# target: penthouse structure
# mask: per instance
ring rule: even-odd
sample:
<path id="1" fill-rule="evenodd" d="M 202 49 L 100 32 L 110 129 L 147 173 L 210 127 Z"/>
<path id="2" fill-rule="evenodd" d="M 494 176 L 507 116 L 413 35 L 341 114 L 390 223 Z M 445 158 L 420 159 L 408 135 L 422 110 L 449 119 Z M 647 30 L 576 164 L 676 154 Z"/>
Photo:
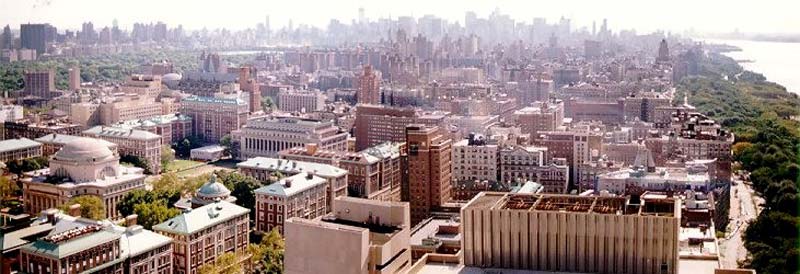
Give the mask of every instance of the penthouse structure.
<path id="1" fill-rule="evenodd" d="M 20 247 L 19 264 L 21 273 L 41 274 L 50 273 L 74 274 L 81 273 L 127 273 L 156 274 L 173 273 L 173 263 L 171 239 L 148 230 L 137 224 L 135 215 L 126 220 L 126 227 L 118 226 L 106 221 L 96 221 L 80 217 L 80 205 L 74 205 L 70 210 L 72 215 L 66 215 L 52 208 L 44 213 L 44 223 L 35 225 L 38 227 L 52 227 L 47 235 Z"/>
<path id="2" fill-rule="evenodd" d="M 127 193 L 136 189 L 145 189 L 144 176 L 140 168 L 127 167 L 119 165 L 119 155 L 108 148 L 107 144 L 99 140 L 91 138 L 80 138 L 67 143 L 50 159 L 49 168 L 26 173 L 22 180 L 23 198 L 26 210 L 30 214 L 35 214 L 49 208 L 56 208 L 68 202 L 70 198 L 82 195 L 89 195 L 98 196 L 103 202 L 106 209 L 106 215 L 110 218 L 118 217 L 117 205 Z"/>
<path id="3" fill-rule="evenodd" d="M 324 178 L 314 175 L 313 171 L 309 171 L 284 178 L 279 181 L 255 190 L 257 210 L 255 223 L 257 231 L 266 232 L 276 229 L 283 234 L 284 231 L 285 221 L 293 217 L 312 219 L 322 216 L 329 212 L 327 196 L 327 182 Z"/>
<path id="4" fill-rule="evenodd" d="M 346 152 L 318 149 L 316 145 L 309 145 L 287 149 L 279 153 L 281 158 L 289 160 L 323 163 L 336 166 L 347 171 L 347 196 L 358 197 L 384 201 L 401 201 L 401 186 L 405 176 L 404 167 L 406 163 L 404 155 L 406 148 L 405 143 L 386 142 L 366 149 L 359 152 Z"/>
<path id="5" fill-rule="evenodd" d="M 465 266 L 543 271 L 595 273 L 677 273 L 678 260 L 679 227 L 681 219 L 681 200 L 666 195 L 646 193 L 640 197 L 608 197 L 482 192 L 461 209 L 462 242 L 463 260 Z"/>
<path id="6" fill-rule="evenodd" d="M 420 125 L 409 125 L 406 129 L 406 141 L 408 148 L 408 199 L 410 203 L 412 224 L 415 224 L 429 217 L 432 210 L 441 206 L 450 201 L 452 197 L 451 191 L 452 187 L 452 156 L 451 152 L 452 141 L 440 132 L 439 127 L 427 127 Z"/>
<path id="7" fill-rule="evenodd" d="M 347 133 L 341 131 L 333 122 L 294 116 L 266 116 L 248 120 L 246 124 L 237 134 L 241 140 L 240 156 L 244 159 L 261 156 L 266 157 L 276 157 L 279 151 L 312 143 L 317 144 L 320 148 L 341 151 L 346 151 Z"/>
<path id="8" fill-rule="evenodd" d="M 300 113 L 320 111 L 324 109 L 326 97 L 324 93 L 317 91 L 304 91 L 288 90 L 286 91 L 282 91 L 278 93 L 278 109 L 287 112 L 302 112 Z"/>
<path id="9" fill-rule="evenodd" d="M 143 130 L 119 128 L 119 127 L 96 126 L 86 130 L 81 135 L 104 140 L 112 143 L 117 144 L 119 153 L 122 157 L 128 155 L 138 157 L 147 160 L 151 173 L 156 174 L 161 173 L 161 159 L 162 137 L 156 134 Z"/>
<path id="10" fill-rule="evenodd" d="M 311 173 L 326 180 L 327 209 L 331 207 L 330 203 L 335 197 L 348 195 L 348 171 L 329 164 L 296 160 L 287 160 L 274 158 L 256 157 L 237 164 L 237 169 L 243 174 L 257 179 L 263 182 L 270 182 L 273 173 L 280 173 L 284 175 L 292 176 L 303 173 Z"/>
<path id="11" fill-rule="evenodd" d="M 395 142 L 405 142 L 405 126 L 412 124 L 423 124 L 427 126 L 443 126 L 447 113 L 436 112 L 434 113 L 426 113 L 418 112 L 412 108 L 400 108 L 372 105 L 357 105 L 355 125 L 356 150 L 362 150 L 388 141 Z"/>
<path id="12" fill-rule="evenodd" d="M 42 144 L 38 142 L 25 138 L 19 138 L 21 139 L 0 140 L 0 162 L 4 163 L 12 161 L 36 157 L 42 156 Z"/>
<path id="13" fill-rule="evenodd" d="M 334 210 L 328 215 L 311 220 L 300 218 L 291 218 L 286 222 L 285 235 L 286 239 L 285 260 L 285 272 L 300 274 L 323 273 L 358 273 L 362 274 L 393 273 L 403 273 L 411 266 L 410 223 L 409 204 L 402 202 L 387 202 L 347 197 L 338 197 L 334 202 Z M 347 254 L 347 256 L 331 256 L 331 254 Z"/>
<path id="14" fill-rule="evenodd" d="M 217 142 L 224 136 L 242 127 L 247 121 L 249 111 L 248 104 L 244 101 L 240 99 L 228 99 L 199 96 L 192 96 L 182 100 L 181 103 L 180 113 L 189 116 L 192 120 L 192 135 L 197 136 L 202 136 L 204 141 L 213 143 Z"/>
<path id="15" fill-rule="evenodd" d="M 205 264 L 212 263 L 222 254 L 230 252 L 236 254 L 236 263 L 246 265 L 250 255 L 246 253 L 249 242 L 249 215 L 250 210 L 222 200 L 217 201 L 185 212 L 153 227 L 153 231 L 162 235 L 172 238 L 173 266 L 173 273 L 182 273 L 186 274 L 197 273 L 198 269 Z"/>

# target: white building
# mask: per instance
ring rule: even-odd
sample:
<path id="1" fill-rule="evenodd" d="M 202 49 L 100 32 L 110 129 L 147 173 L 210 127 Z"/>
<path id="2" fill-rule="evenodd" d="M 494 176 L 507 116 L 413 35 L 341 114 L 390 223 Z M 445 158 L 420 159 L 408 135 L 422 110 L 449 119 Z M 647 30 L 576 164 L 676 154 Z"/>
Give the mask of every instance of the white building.
<path id="1" fill-rule="evenodd" d="M 193 149 L 190 150 L 190 157 L 192 160 L 209 161 L 216 161 L 221 159 L 224 155 L 225 147 L 218 145 L 210 145 L 202 147 Z"/>
<path id="2" fill-rule="evenodd" d="M 483 181 L 496 182 L 498 179 L 498 146 L 493 144 L 486 144 L 487 140 L 482 136 L 477 136 L 472 139 L 464 139 L 454 144 L 452 150 L 452 172 L 453 180 L 458 181 Z"/>

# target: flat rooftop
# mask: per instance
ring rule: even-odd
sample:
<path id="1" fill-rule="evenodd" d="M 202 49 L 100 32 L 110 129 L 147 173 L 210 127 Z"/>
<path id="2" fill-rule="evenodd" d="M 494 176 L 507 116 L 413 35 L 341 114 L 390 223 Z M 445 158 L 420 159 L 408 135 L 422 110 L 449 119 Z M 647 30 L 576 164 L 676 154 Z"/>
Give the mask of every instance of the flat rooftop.
<path id="1" fill-rule="evenodd" d="M 465 205 L 464 209 L 520 210 L 527 211 L 546 211 L 569 212 L 592 214 L 629 215 L 656 216 L 674 216 L 677 211 L 675 199 L 664 195 L 644 193 L 638 202 L 631 202 L 631 198 L 623 197 L 581 196 L 573 195 L 518 193 L 488 192 L 482 192 Z"/>

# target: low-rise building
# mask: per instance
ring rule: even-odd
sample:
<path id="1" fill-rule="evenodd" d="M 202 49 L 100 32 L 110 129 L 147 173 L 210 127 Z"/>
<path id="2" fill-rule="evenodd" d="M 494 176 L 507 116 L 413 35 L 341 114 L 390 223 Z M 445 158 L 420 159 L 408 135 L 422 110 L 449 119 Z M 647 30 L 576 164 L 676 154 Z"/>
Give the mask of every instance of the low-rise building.
<path id="1" fill-rule="evenodd" d="M 50 134 L 55 134 L 78 135 L 81 130 L 81 126 L 77 124 L 65 123 L 52 121 L 36 123 L 28 121 L 20 121 L 12 122 L 6 121 L 4 124 L 4 139 L 13 139 L 22 138 L 35 139 Z"/>
<path id="2" fill-rule="evenodd" d="M 25 138 L 19 138 L 21 139 L 0 140 L 0 162 L 5 163 L 11 161 L 19 160 L 42 156 L 42 144 L 38 142 Z"/>
<path id="3" fill-rule="evenodd" d="M 145 119 L 140 119 L 123 121 L 111 126 L 122 128 L 142 130 L 150 132 L 162 136 L 162 144 L 167 145 L 177 143 L 192 135 L 192 119 L 188 116 L 180 114 L 168 114 Z"/>
<path id="4" fill-rule="evenodd" d="M 326 192 L 328 204 L 328 209 L 330 209 L 330 203 L 335 197 L 348 195 L 348 180 L 349 176 L 348 171 L 332 165 L 319 163 L 302 161 L 260 157 L 256 157 L 237 164 L 238 171 L 243 174 L 257 179 L 263 182 L 271 182 L 272 174 L 277 172 L 281 174 L 290 176 L 300 174 L 304 172 L 311 172 L 315 175 L 325 179 L 327 183 L 327 187 Z"/>
<path id="5" fill-rule="evenodd" d="M 328 215 L 311 220 L 300 218 L 291 218 L 286 222 L 285 235 L 286 239 L 285 260 L 285 273 L 301 274 L 324 273 L 356 273 L 360 274 L 395 273 L 404 273 L 411 266 L 410 227 L 409 204 L 404 202 L 388 202 L 348 197 L 338 197 L 334 202 L 334 211 Z M 346 256 L 331 256 L 331 254 L 346 254 Z"/>
<path id="6" fill-rule="evenodd" d="M 287 112 L 310 112 L 321 111 L 325 105 L 326 97 L 324 93 L 317 91 L 306 91 L 289 90 L 285 91 L 278 92 L 278 109 Z"/>
<path id="7" fill-rule="evenodd" d="M 452 176 L 454 181 L 479 181 L 498 182 L 498 146 L 494 144 L 489 144 L 485 137 L 478 135 L 479 136 L 471 135 L 470 138 L 461 140 L 453 145 L 452 154 L 452 166 L 453 172 Z"/>
<path id="8" fill-rule="evenodd" d="M 309 171 L 284 178 L 279 181 L 255 190 L 257 210 L 255 223 L 257 231 L 266 232 L 276 229 L 283 234 L 284 231 L 285 221 L 293 217 L 312 219 L 325 215 L 328 211 L 327 190 L 327 183 L 325 179 L 315 175 Z"/>
<path id="9" fill-rule="evenodd" d="M 190 157 L 192 160 L 207 161 L 217 161 L 221 159 L 224 155 L 226 148 L 222 146 L 218 145 L 212 145 L 191 149 L 190 152 Z"/>
<path id="10" fill-rule="evenodd" d="M 236 255 L 237 263 L 247 265 L 250 256 L 247 252 L 247 247 L 249 243 L 249 215 L 250 209 L 245 208 L 226 201 L 218 200 L 217 201 L 185 212 L 153 227 L 154 231 L 162 235 L 172 238 L 173 266 L 173 273 L 182 273 L 187 274 L 196 273 L 200 267 L 208 263 L 212 263 L 220 256 L 225 253 L 232 253 Z"/>
<path id="11" fill-rule="evenodd" d="M 322 149 L 346 151 L 347 133 L 340 130 L 333 122 L 294 116 L 267 116 L 248 120 L 246 125 L 237 132 L 237 136 L 240 136 L 240 158 L 245 159 L 255 157 L 277 157 L 279 151 L 294 147 L 301 147 L 307 144 L 316 144 Z"/>

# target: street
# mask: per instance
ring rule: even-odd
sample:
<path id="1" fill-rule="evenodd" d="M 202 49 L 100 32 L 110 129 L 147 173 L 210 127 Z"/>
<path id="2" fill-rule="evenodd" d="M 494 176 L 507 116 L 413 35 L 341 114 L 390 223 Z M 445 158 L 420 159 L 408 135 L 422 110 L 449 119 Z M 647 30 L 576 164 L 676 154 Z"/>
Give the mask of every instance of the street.
<path id="1" fill-rule="evenodd" d="M 738 267 L 738 261 L 744 260 L 747 256 L 747 252 L 744 246 L 742 236 L 747 226 L 748 222 L 756 217 L 758 213 L 756 206 L 757 200 L 754 204 L 754 198 L 757 199 L 749 185 L 745 184 L 741 180 L 734 178 L 737 184 L 731 186 L 731 197 L 730 201 L 731 207 L 729 212 L 731 221 L 727 230 L 726 238 L 719 240 L 721 261 L 724 268 L 734 268 Z"/>

